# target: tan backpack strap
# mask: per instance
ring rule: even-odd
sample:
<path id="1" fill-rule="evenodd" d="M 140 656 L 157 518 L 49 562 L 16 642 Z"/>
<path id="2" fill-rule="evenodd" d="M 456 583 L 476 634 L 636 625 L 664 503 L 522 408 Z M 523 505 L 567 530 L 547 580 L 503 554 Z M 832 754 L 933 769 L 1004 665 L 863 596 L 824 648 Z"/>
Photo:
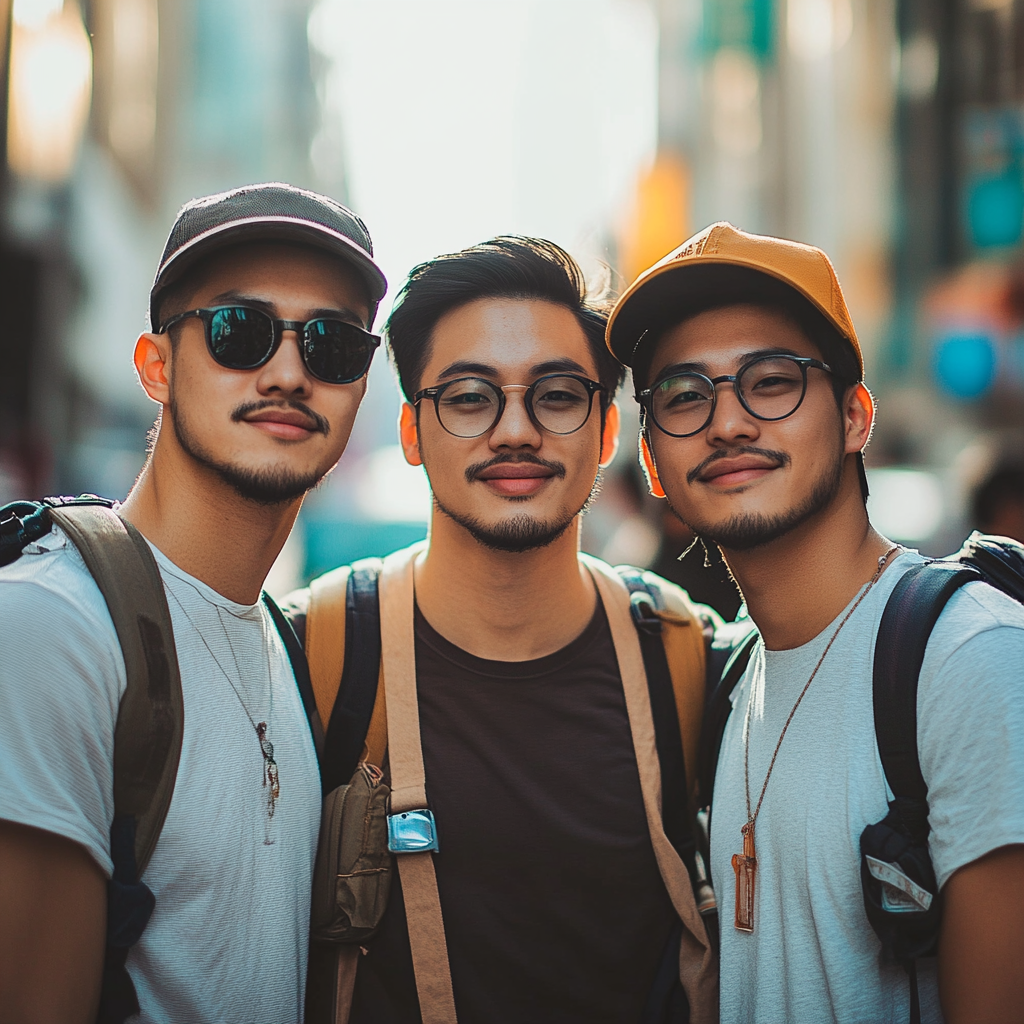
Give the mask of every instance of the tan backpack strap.
<path id="1" fill-rule="evenodd" d="M 416 683 L 414 617 L 414 566 L 421 544 L 386 557 L 380 577 L 380 603 L 383 675 L 386 686 L 388 752 L 391 776 L 391 815 L 427 808 Z M 396 853 L 406 913 L 415 978 L 423 1024 L 455 1024 L 456 1016 L 445 935 L 432 852 Z"/>
<path id="2" fill-rule="evenodd" d="M 160 572 L 151 550 L 137 529 L 108 508 L 97 506 L 66 506 L 51 509 L 50 516 L 76 546 L 103 595 L 121 645 L 126 674 L 126 689 L 121 699 L 115 728 L 113 761 L 115 817 L 134 817 L 136 877 L 141 877 L 154 850 L 173 795 L 183 735 L 184 712 L 182 691 L 171 620 Z"/>
<path id="3" fill-rule="evenodd" d="M 305 647 L 315 699 L 323 730 L 326 735 L 344 669 L 348 581 L 351 573 L 351 567 L 346 565 L 331 571 L 310 582 L 310 596 L 306 619 L 305 636 Z"/>
<path id="4" fill-rule="evenodd" d="M 375 766 L 382 767 L 387 749 L 388 732 L 386 702 L 382 663 L 379 675 L 376 697 L 364 745 L 362 760 Z"/>
<path id="5" fill-rule="evenodd" d="M 660 872 L 674 907 L 684 926 L 680 955 L 680 978 L 687 995 L 693 1024 L 714 1024 L 718 1019 L 718 983 L 716 959 L 697 908 L 688 871 L 664 831 L 661 807 L 661 774 L 643 656 L 631 613 L 628 588 L 613 569 L 597 559 L 580 556 L 592 575 L 608 619 L 623 687 L 634 746 L 650 837 Z"/>

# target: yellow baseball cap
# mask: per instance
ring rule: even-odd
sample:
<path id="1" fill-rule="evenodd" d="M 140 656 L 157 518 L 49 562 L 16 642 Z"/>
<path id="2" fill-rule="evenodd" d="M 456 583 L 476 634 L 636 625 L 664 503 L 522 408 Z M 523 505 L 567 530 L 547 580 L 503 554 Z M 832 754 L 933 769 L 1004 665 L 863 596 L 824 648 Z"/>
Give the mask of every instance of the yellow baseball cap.
<path id="1" fill-rule="evenodd" d="M 825 252 L 813 246 L 781 238 L 746 233 L 727 222 L 715 222 L 638 276 L 614 306 L 606 330 L 606 342 L 610 350 L 624 365 L 633 366 L 640 352 L 645 335 L 686 318 L 690 311 L 698 312 L 711 306 L 769 299 L 774 294 L 794 292 L 807 301 L 852 348 L 862 377 L 864 368 L 860 344 L 834 268 Z"/>

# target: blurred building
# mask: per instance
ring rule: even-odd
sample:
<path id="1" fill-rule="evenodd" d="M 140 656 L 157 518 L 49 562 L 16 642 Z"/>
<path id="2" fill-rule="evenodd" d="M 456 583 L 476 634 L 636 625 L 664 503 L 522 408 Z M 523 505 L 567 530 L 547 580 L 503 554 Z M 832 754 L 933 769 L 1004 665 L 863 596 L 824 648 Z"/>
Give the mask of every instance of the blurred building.
<path id="1" fill-rule="evenodd" d="M 0 496 L 90 490 L 115 496 L 124 495 L 142 463 L 146 434 L 156 411 L 137 385 L 131 360 L 134 339 L 146 328 L 146 296 L 168 227 L 180 203 L 193 196 L 252 181 L 280 178 L 306 185 L 314 183 L 308 155 L 318 116 L 306 38 L 307 3 L 297 0 L 97 0 L 17 0 L 2 6 L 9 32 L 9 92 L 2 242 L 4 295 L 16 321 L 0 334 L 5 368 L 0 407 Z"/>

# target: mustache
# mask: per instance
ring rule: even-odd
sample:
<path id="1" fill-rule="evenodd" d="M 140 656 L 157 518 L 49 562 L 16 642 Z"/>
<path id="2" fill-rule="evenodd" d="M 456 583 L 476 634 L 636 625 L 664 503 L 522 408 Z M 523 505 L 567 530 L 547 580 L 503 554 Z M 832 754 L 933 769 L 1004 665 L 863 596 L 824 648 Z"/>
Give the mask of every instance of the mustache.
<path id="1" fill-rule="evenodd" d="M 540 466 L 549 469 L 557 478 L 564 479 L 566 475 L 566 469 L 563 463 L 545 460 L 531 454 L 524 453 L 516 455 L 511 454 L 499 455 L 492 459 L 471 465 L 465 471 L 466 480 L 471 483 L 476 479 L 479 473 L 493 466 L 504 464 L 511 464 L 526 463 Z"/>
<path id="2" fill-rule="evenodd" d="M 277 401 L 267 399 L 255 402 L 244 403 L 235 408 L 231 415 L 232 422 L 239 422 L 249 415 L 269 408 L 292 409 L 297 410 L 311 419 L 314 425 L 313 430 L 327 436 L 330 432 L 330 423 L 325 417 L 319 414 L 303 403 L 297 400 Z"/>
<path id="3" fill-rule="evenodd" d="M 743 454 L 749 454 L 768 458 L 779 467 L 788 466 L 791 462 L 791 457 L 785 452 L 743 445 L 734 447 L 719 449 L 714 452 L 693 469 L 687 472 L 686 478 L 689 485 L 704 473 L 706 469 L 717 461 Z"/>

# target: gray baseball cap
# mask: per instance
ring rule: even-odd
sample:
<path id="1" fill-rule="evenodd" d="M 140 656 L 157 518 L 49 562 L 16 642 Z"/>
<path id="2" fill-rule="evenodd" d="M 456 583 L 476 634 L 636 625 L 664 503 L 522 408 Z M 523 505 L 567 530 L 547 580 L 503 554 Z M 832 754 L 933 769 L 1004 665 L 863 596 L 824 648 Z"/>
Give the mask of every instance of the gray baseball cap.
<path id="1" fill-rule="evenodd" d="M 228 191 L 191 200 L 182 207 L 171 229 L 150 293 L 150 323 L 155 328 L 158 296 L 199 260 L 219 248 L 247 241 L 291 241 L 313 246 L 335 255 L 350 264 L 365 285 L 373 314 L 388 288 L 385 276 L 373 258 L 372 242 L 365 224 L 355 213 L 326 196 L 283 183 L 273 182 L 245 186 Z"/>

